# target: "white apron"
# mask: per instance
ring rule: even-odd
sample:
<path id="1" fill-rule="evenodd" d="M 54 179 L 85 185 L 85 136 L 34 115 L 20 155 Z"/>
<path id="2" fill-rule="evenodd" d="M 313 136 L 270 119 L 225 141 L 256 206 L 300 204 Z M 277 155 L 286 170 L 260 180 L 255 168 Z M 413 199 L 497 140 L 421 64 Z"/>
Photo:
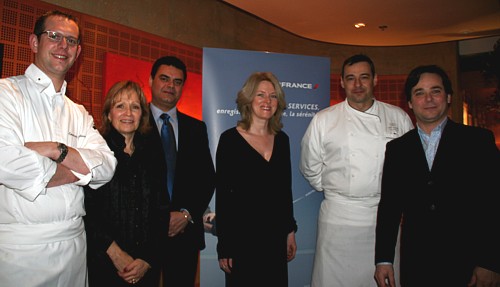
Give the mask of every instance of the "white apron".
<path id="1" fill-rule="evenodd" d="M 336 200 L 324 200 L 321 204 L 318 222 L 318 229 L 316 250 L 314 261 L 311 287 L 317 287 L 378 287 L 374 278 L 375 268 L 374 257 L 376 218 L 377 207 L 362 207 L 351 204 L 347 201 L 340 199 Z M 394 265 L 395 271 L 396 286 L 400 286 L 399 281 L 399 252 L 396 252 Z M 399 237 L 396 249 L 399 250 Z"/>
<path id="2" fill-rule="evenodd" d="M 83 287 L 88 286 L 86 262 L 86 236 L 82 219 L 42 224 L 25 225 L 17 224 L 6 224 L 0 225 L 0 266 L 0 286 L 5 287 Z"/>

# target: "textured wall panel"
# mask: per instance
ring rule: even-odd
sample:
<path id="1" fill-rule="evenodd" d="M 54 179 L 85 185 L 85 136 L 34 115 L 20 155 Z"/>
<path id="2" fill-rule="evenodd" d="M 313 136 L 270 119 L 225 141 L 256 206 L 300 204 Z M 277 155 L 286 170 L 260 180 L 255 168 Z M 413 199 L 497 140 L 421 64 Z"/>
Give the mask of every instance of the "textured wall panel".
<path id="1" fill-rule="evenodd" d="M 189 72 L 201 74 L 202 70 L 202 49 L 166 39 L 134 29 L 44 2 L 33 0 L 0 0 L 2 5 L 0 9 L 1 20 L 0 27 L 0 42 L 4 44 L 4 53 L 2 71 L 2 77 L 23 74 L 28 65 L 32 62 L 33 56 L 28 44 L 28 37 L 32 30 L 37 17 L 48 10 L 54 9 L 69 12 L 79 18 L 82 31 L 82 52 L 78 61 L 72 68 L 67 76 L 68 86 L 68 94 L 74 101 L 84 105 L 94 117 L 98 125 L 100 121 L 101 103 L 105 93 L 102 86 L 103 66 L 103 58 L 106 52 L 110 52 L 135 59 L 152 62 L 159 57 L 166 55 L 173 55 L 178 57 L 186 63 Z M 380 76 L 375 92 L 377 99 L 401 106 L 406 109 L 406 103 L 402 94 L 402 88 L 405 76 Z M 346 95 L 340 85 L 338 75 L 331 75 L 331 103 L 336 103 L 342 101 Z"/>
<path id="2" fill-rule="evenodd" d="M 106 91 L 102 91 L 103 59 L 105 52 L 117 53 L 124 56 L 151 62 L 164 55 L 175 55 L 185 62 L 190 72 L 201 74 L 202 68 L 202 53 L 201 49 L 166 39 L 121 25 L 54 5 L 34 0 L 0 0 L 1 5 L 0 10 L 1 19 L 0 28 L 0 41 L 4 46 L 4 51 L 2 67 L 2 77 L 6 77 L 19 74 L 23 74 L 28 65 L 33 61 L 33 55 L 28 44 L 28 37 L 32 32 L 36 19 L 47 10 L 56 9 L 70 13 L 79 18 L 82 31 L 82 52 L 79 59 L 67 75 L 68 88 L 67 95 L 75 101 L 85 106 L 94 117 L 96 124 L 100 123 L 101 103 Z"/>

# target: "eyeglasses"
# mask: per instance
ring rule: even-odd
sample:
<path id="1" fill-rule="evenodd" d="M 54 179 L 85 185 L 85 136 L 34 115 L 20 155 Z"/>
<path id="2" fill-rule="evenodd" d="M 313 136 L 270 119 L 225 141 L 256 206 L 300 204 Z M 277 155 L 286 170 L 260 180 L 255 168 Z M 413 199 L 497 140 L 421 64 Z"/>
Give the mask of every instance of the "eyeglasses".
<path id="1" fill-rule="evenodd" d="M 65 38 L 68 45 L 69 46 L 73 47 L 79 45 L 80 41 L 79 39 L 69 36 L 65 36 L 62 34 L 58 32 L 52 31 L 44 31 L 39 34 L 40 35 L 46 33 L 47 33 L 48 39 L 52 41 L 53 42 L 57 42 L 57 43 L 61 42 L 63 38 Z"/>

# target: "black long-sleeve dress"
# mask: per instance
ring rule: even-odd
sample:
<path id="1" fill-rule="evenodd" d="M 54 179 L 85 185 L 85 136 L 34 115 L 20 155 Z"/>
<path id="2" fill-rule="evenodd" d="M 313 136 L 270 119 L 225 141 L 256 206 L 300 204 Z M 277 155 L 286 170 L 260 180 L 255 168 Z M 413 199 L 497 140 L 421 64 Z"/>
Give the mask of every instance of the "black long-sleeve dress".
<path id="1" fill-rule="evenodd" d="M 119 163 L 118 164 L 113 178 L 109 183 L 96 190 L 85 188 L 85 198 L 86 214 L 85 219 L 88 247 L 88 259 L 89 283 L 90 287 L 101 286 L 131 286 L 117 275 L 116 269 L 106 252 L 111 243 L 115 240 L 119 247 L 134 258 L 139 258 L 149 263 L 152 267 L 136 285 L 157 287 L 159 283 L 158 251 L 160 239 L 167 236 L 169 211 L 160 211 L 161 202 L 159 198 L 162 187 L 161 179 L 149 170 L 152 158 L 147 151 L 141 134 L 136 133 L 134 137 L 135 152 L 130 156 L 124 152 L 125 144 L 124 137 L 113 128 L 105 138 Z"/>
<path id="2" fill-rule="evenodd" d="M 264 286 L 270 282 L 275 286 L 288 286 L 287 257 L 287 235 L 297 228 L 293 213 L 291 181 L 291 169 L 289 139 L 287 135 L 281 131 L 275 136 L 272 156 L 269 161 L 263 158 L 239 133 L 234 127 L 222 133 L 219 141 L 216 157 L 216 210 L 218 243 L 217 248 L 219 258 L 233 258 L 233 267 L 231 275 L 226 276 L 226 286 Z"/>

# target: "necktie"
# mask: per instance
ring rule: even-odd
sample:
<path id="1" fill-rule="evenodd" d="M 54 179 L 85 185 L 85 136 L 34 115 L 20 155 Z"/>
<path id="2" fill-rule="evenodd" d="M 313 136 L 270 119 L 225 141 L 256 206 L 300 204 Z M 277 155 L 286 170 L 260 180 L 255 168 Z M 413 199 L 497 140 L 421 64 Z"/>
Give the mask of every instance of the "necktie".
<path id="1" fill-rule="evenodd" d="M 167 166 L 167 184 L 169 195 L 172 200 L 172 194 L 174 178 L 175 173 L 176 157 L 176 143 L 175 136 L 172 125 L 169 120 L 170 116 L 165 113 L 161 115 L 161 119 L 163 120 L 163 124 L 161 130 L 161 136 L 164 152 L 164 154 Z"/>

